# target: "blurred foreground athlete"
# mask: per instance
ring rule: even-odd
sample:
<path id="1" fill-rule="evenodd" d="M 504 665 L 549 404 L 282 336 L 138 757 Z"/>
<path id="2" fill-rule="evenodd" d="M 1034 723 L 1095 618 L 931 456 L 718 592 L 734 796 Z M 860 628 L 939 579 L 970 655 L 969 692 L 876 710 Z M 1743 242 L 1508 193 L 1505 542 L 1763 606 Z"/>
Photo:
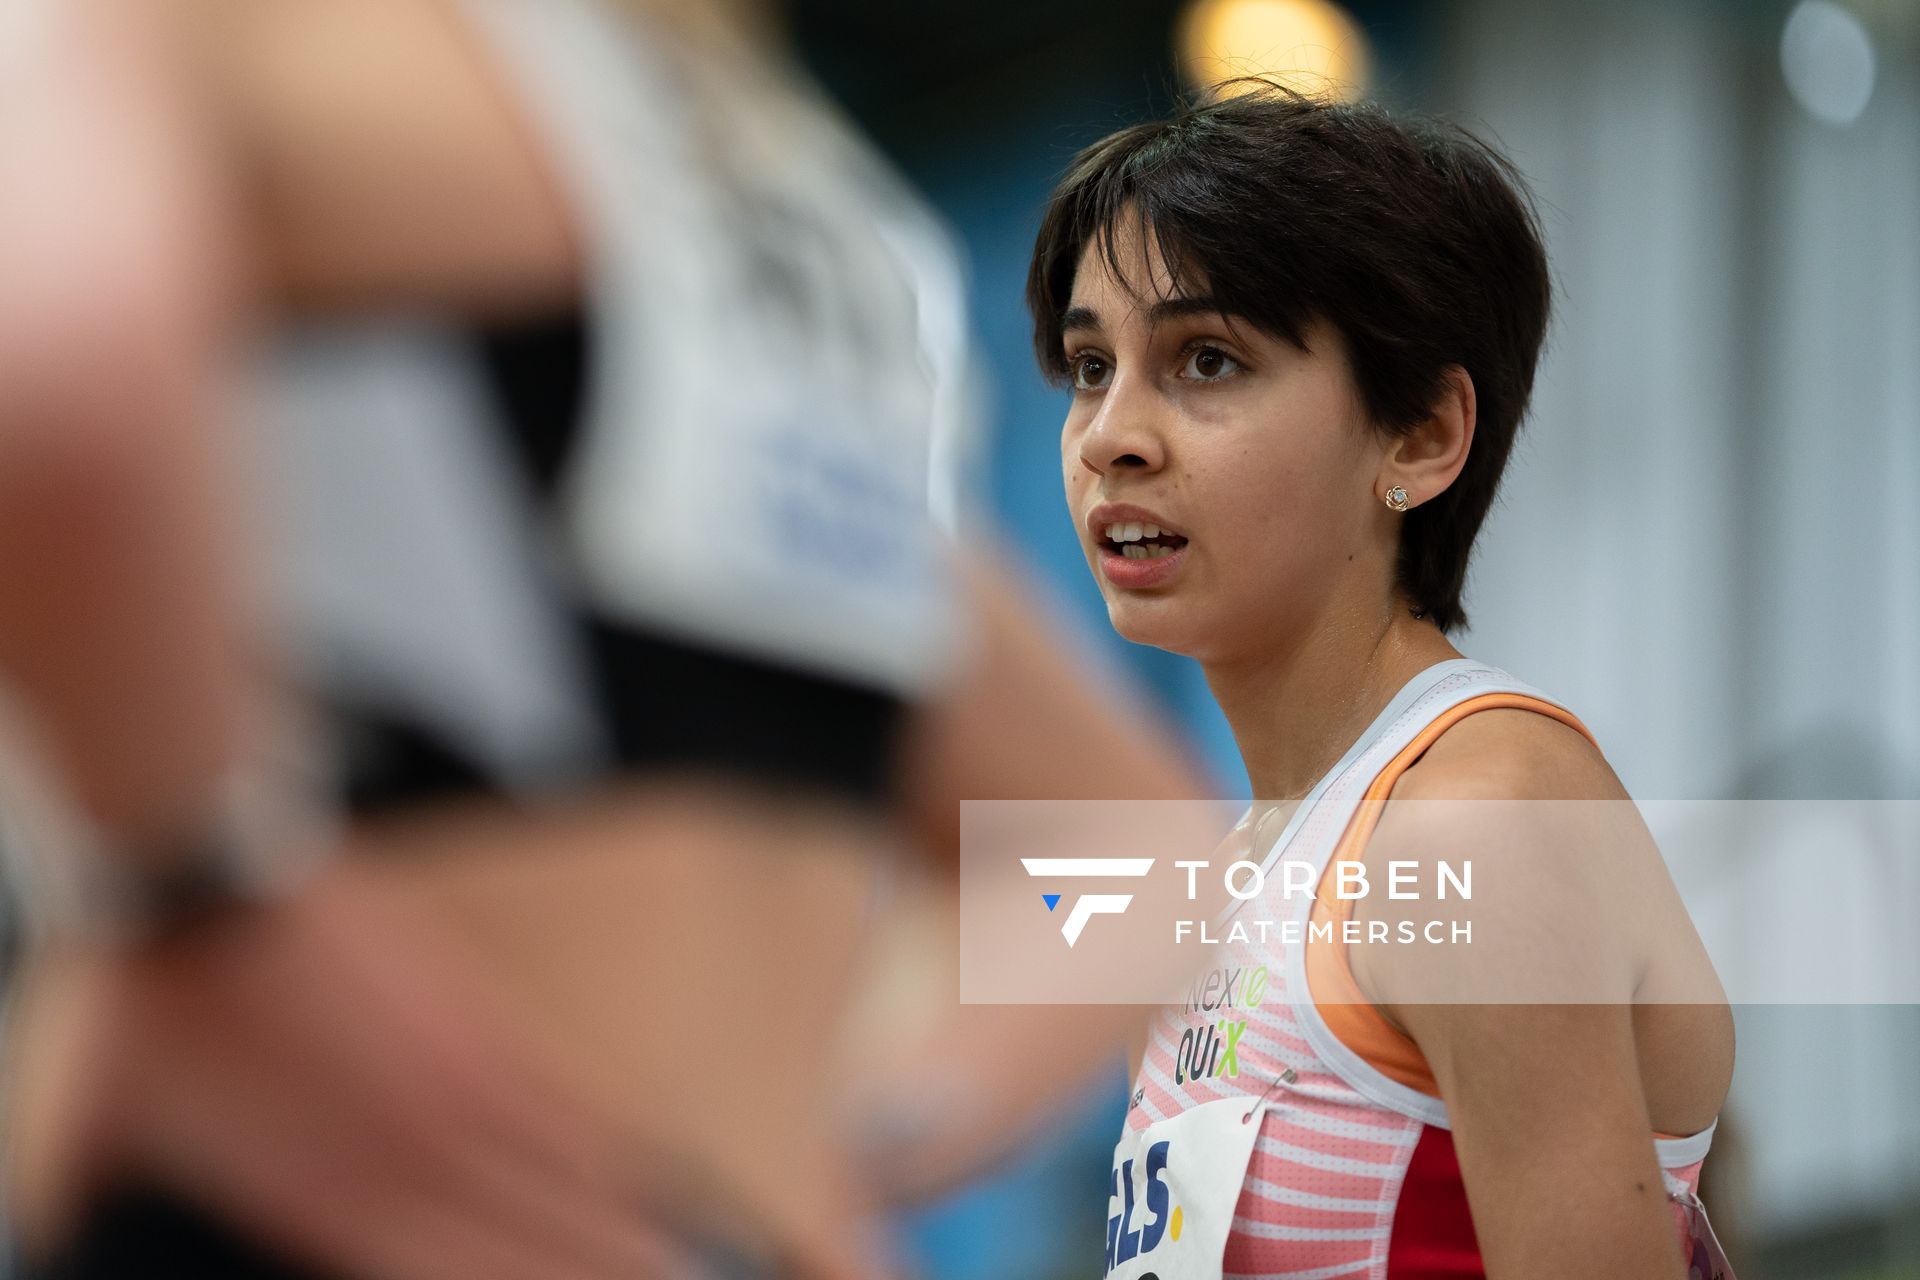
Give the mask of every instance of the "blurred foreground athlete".
<path id="1" fill-rule="evenodd" d="M 1193 786 L 1149 729 L 1092 694 L 1006 586 L 966 586 L 928 521 L 929 455 L 957 424 L 960 298 L 939 228 L 781 60 L 768 17 L 743 7 L 625 5 L 577 0 L 25 0 L 0 26 L 0 665 L 8 675 L 10 759 L 40 768 L 19 797 L 65 800 L 70 841 L 41 822 L 37 906 L 53 939 L 13 1002 L 7 1037 L 11 1204 L 31 1275 L 106 1276 L 582 1277 L 885 1272 L 828 1077 L 884 859 L 905 846 L 951 858 L 961 796 L 1188 796 Z M 969 528 L 966 555 L 1000 557 Z"/>

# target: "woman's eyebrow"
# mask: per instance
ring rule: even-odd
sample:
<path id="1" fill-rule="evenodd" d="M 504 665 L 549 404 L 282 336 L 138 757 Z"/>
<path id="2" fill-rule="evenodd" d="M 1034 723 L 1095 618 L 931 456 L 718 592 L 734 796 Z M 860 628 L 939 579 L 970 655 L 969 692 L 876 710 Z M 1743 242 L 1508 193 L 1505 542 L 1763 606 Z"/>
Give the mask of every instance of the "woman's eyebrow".
<path id="1" fill-rule="evenodd" d="M 1069 307 L 1060 315 L 1059 328 L 1062 334 L 1079 330 L 1098 330 L 1101 326 L 1097 313 L 1089 307 L 1082 305 L 1074 305 Z"/>
<path id="2" fill-rule="evenodd" d="M 1168 321 L 1200 315 L 1226 315 L 1218 299 L 1212 295 L 1190 295 L 1161 299 L 1148 308 L 1147 317 L 1150 326 L 1157 326 Z M 1091 307 L 1076 304 L 1067 308 L 1061 315 L 1059 325 L 1060 333 L 1086 330 L 1099 330 L 1102 326 L 1097 314 Z"/>
<path id="3" fill-rule="evenodd" d="M 1148 310 L 1149 325 L 1155 327 L 1167 321 L 1196 316 L 1227 315 L 1218 299 L 1211 295 L 1194 295 L 1166 298 L 1156 302 Z"/>
<path id="4" fill-rule="evenodd" d="M 1165 322 L 1196 316 L 1229 316 L 1215 296 L 1209 294 L 1183 296 L 1161 299 L 1147 309 L 1147 319 L 1150 327 L 1157 327 Z M 1069 306 L 1061 315 L 1059 329 L 1062 334 L 1078 331 L 1097 331 L 1102 327 L 1098 315 L 1092 308 L 1082 305 Z"/>

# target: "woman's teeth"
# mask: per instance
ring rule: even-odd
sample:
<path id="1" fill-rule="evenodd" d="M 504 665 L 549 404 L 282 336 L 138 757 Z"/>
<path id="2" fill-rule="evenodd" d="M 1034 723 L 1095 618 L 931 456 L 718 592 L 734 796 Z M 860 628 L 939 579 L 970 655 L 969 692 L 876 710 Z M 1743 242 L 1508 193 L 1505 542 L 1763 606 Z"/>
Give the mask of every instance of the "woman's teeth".
<path id="1" fill-rule="evenodd" d="M 1170 531 L 1163 531 L 1159 526 L 1140 522 L 1110 523 L 1104 530 L 1107 541 L 1115 546 L 1119 553 L 1126 558 L 1136 560 L 1161 558 L 1184 546 L 1186 540 Z M 1171 541 L 1167 544 L 1146 541 L 1164 537 Z"/>

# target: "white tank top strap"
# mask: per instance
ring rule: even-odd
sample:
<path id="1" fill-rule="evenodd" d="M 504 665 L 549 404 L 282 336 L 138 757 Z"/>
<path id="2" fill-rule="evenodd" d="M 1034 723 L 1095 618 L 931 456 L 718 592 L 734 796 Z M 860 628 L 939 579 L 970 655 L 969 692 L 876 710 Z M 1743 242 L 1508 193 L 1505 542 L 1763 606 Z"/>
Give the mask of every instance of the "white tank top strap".
<path id="1" fill-rule="evenodd" d="M 1699 1164 L 1708 1155 L 1718 1124 L 1717 1118 L 1705 1128 L 1692 1136 L 1676 1138 L 1656 1138 L 1655 1145 L 1660 1165 L 1664 1169 L 1680 1169 Z"/>
<path id="2" fill-rule="evenodd" d="M 1380 771 L 1429 725 L 1452 707 L 1489 693 L 1513 693 L 1560 704 L 1537 689 L 1498 668 L 1463 657 L 1434 664 L 1410 679 L 1307 795 L 1261 861 L 1268 872 L 1282 855 L 1297 859 L 1311 858 L 1317 868 L 1324 867 L 1365 793 Z"/>

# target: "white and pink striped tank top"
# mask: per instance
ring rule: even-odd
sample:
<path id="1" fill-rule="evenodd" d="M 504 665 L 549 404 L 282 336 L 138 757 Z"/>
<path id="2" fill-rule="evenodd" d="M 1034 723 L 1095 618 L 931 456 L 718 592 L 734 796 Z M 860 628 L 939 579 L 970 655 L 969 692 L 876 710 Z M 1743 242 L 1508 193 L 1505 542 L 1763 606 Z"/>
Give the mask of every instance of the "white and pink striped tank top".
<path id="1" fill-rule="evenodd" d="M 1417 1049 L 1366 1004 L 1327 1001 L 1330 991 L 1345 985 L 1337 998 L 1361 1001 L 1338 946 L 1287 946 L 1270 940 L 1224 944 L 1185 1000 L 1156 1014 L 1111 1177 L 1105 1265 L 1114 1278 L 1256 1277 L 1262 1280 L 1433 1280 L 1484 1276 L 1444 1104 Z M 1553 716 L 1586 733 L 1573 715 L 1499 669 L 1458 658 L 1430 667 L 1408 682 L 1301 804 L 1263 859 L 1268 871 L 1282 858 L 1312 863 L 1317 884 L 1336 853 L 1358 858 L 1380 803 L 1399 776 L 1448 726 L 1481 709 L 1517 706 Z M 1694 1195 L 1713 1129 L 1696 1136 L 1654 1139 L 1691 1275 L 1710 1280 L 1731 1276 Z M 1244 903 L 1276 921 L 1343 914 L 1330 892 L 1284 899 L 1279 876 L 1269 876 L 1261 898 Z"/>

